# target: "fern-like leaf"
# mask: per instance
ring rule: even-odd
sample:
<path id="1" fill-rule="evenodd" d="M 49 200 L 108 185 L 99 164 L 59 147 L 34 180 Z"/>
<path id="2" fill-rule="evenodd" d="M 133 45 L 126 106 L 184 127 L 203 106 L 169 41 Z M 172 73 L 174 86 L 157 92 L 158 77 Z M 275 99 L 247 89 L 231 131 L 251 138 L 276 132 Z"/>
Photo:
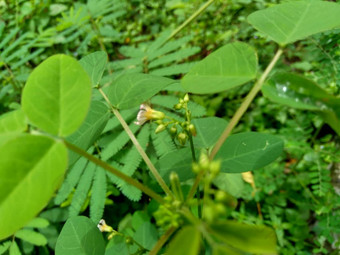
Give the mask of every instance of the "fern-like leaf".
<path id="1" fill-rule="evenodd" d="M 97 167 L 95 171 L 94 180 L 93 180 L 91 197 L 90 204 L 90 218 L 95 222 L 99 222 L 103 215 L 106 197 L 107 186 L 105 170 L 99 167 Z"/>
<path id="2" fill-rule="evenodd" d="M 66 199 L 71 193 L 77 184 L 82 174 L 84 169 L 88 163 L 87 159 L 83 158 L 80 158 L 73 166 L 69 171 L 64 181 L 55 198 L 55 203 L 59 205 L 66 200 Z"/>
<path id="3" fill-rule="evenodd" d="M 83 175 L 82 175 L 78 184 L 72 200 L 71 204 L 69 208 L 69 215 L 70 217 L 78 215 L 88 195 L 88 192 L 91 186 L 96 167 L 95 163 L 89 162 L 87 166 L 84 171 Z"/>
<path id="4" fill-rule="evenodd" d="M 151 137 L 153 145 L 155 149 L 156 153 L 158 157 L 161 157 L 170 152 L 176 150 L 176 147 L 169 133 L 165 131 L 162 132 L 157 134 L 156 135 L 153 131 L 151 134 Z M 154 130 L 156 129 L 156 125 L 154 123 L 152 126 L 152 130 Z"/>

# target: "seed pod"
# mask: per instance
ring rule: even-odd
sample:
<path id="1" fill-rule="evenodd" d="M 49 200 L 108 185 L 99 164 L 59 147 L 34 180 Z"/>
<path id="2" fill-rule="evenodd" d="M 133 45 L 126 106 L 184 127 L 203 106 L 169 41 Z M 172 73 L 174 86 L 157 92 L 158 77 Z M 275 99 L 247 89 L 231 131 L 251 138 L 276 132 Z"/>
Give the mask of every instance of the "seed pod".
<path id="1" fill-rule="evenodd" d="M 188 101 L 189 103 L 189 96 L 190 95 L 186 94 L 183 99 L 183 101 L 187 103 Z"/>
<path id="2" fill-rule="evenodd" d="M 170 133 L 173 134 L 177 134 L 177 129 L 175 125 L 173 125 L 170 129 Z"/>
<path id="3" fill-rule="evenodd" d="M 193 136 L 197 136 L 195 135 L 197 134 L 195 126 L 192 124 L 190 124 L 187 129 L 188 129 L 188 130 Z"/>
<path id="4" fill-rule="evenodd" d="M 177 103 L 179 104 L 174 105 L 174 109 L 176 110 L 180 110 L 183 106 L 181 103 Z"/>

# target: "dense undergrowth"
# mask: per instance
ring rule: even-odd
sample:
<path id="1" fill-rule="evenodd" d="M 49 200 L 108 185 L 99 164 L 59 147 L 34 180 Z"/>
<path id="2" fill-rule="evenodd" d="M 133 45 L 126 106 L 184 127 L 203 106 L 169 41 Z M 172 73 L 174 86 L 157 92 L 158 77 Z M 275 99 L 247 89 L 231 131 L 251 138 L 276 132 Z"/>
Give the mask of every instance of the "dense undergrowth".
<path id="1" fill-rule="evenodd" d="M 225 44 L 237 41 L 246 42 L 255 48 L 259 59 L 259 70 L 264 71 L 277 48 L 268 38 L 249 25 L 246 18 L 250 13 L 287 1 L 233 1 L 216 1 L 200 15 L 168 42 L 164 43 L 169 34 L 181 24 L 202 5 L 205 1 L 154 1 L 124 0 L 52 1 L 35 0 L 29 1 L 0 1 L 0 114 L 20 108 L 22 90 L 32 70 L 50 56 L 61 53 L 81 59 L 96 51 L 107 52 L 108 64 L 100 83 L 104 88 L 123 73 L 144 73 L 176 79 L 180 79 L 199 61 Z M 252 175 L 225 173 L 211 186 L 233 196 L 230 200 L 235 210 L 228 211 L 224 217 L 251 224 L 265 224 L 275 230 L 278 254 L 338 254 L 340 250 L 340 148 L 339 129 L 331 125 L 316 111 L 308 111 L 279 104 L 259 95 L 255 99 L 232 133 L 255 131 L 278 136 L 284 141 L 284 152 L 271 164 L 254 171 Z M 125 235 L 113 237 L 107 247 L 107 254 L 142 254 L 153 247 L 161 233 L 156 229 L 154 216 L 158 206 L 156 202 L 135 188 L 74 154 L 70 154 L 69 167 L 65 179 L 54 197 L 39 214 L 33 227 L 27 227 L 25 232 L 2 241 L 0 245 L 0 254 L 53 254 L 58 237 L 67 219 L 80 214 L 89 217 L 96 223 L 103 218 L 114 229 Z M 293 70 L 315 82 L 330 95 L 340 97 L 340 30 L 332 30 L 289 44 L 284 50 L 282 61 L 277 63 L 274 73 Z M 96 109 L 88 122 L 104 129 L 88 145 L 88 152 L 97 156 L 157 191 L 163 192 L 153 178 L 149 176 L 146 165 L 115 117 L 109 115 L 107 108 L 99 105 L 90 105 Z M 217 116 L 229 122 L 251 87 L 252 81 L 242 86 L 209 95 L 190 95 L 188 106 L 194 118 L 205 116 Z M 173 142 L 167 132 L 154 133 L 157 123 L 146 124 L 142 129 L 134 123 L 139 106 L 120 112 L 153 162 L 181 146 L 181 140 Z M 157 109 L 172 117 L 183 118 L 170 109 L 185 95 L 185 91 L 178 87 L 162 91 L 149 101 Z M 146 222 L 148 237 L 146 241 L 140 226 Z M 187 182 L 183 187 L 184 193 L 189 192 L 191 183 Z M 99 92 L 93 94 L 93 98 L 100 98 Z M 70 140 L 76 142 L 78 138 L 75 134 Z M 208 248 L 205 254 L 212 254 Z"/>

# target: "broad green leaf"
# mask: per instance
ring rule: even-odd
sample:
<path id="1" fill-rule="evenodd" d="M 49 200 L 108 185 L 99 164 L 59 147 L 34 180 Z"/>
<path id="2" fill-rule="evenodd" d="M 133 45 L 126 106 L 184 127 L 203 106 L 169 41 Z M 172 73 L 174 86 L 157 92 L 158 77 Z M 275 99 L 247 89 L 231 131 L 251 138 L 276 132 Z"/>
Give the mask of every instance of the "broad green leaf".
<path id="1" fill-rule="evenodd" d="M 22 107 L 31 122 L 39 128 L 54 135 L 65 136 L 69 135 L 77 130 L 85 118 L 90 104 L 91 92 L 91 82 L 86 72 L 78 62 L 71 57 L 64 55 L 55 55 L 42 62 L 30 75 L 23 90 L 22 99 Z"/>
<path id="2" fill-rule="evenodd" d="M 63 228 L 58 238 L 55 251 L 57 255 L 89 255 L 104 254 L 105 250 L 105 245 L 104 240 L 102 234 L 97 227 L 95 223 L 88 218 L 83 216 L 76 216 L 68 219 Z"/>
<path id="3" fill-rule="evenodd" d="M 106 52 L 102 51 L 99 51 L 92 53 L 82 58 L 79 62 L 87 73 L 91 80 L 93 86 L 97 85 L 101 79 L 106 67 L 107 63 L 107 56 Z"/>
<path id="4" fill-rule="evenodd" d="M 105 254 L 106 255 L 118 254 L 121 255 L 129 255 L 132 254 L 128 251 L 131 250 L 131 245 L 129 248 L 128 245 L 125 241 L 125 238 L 121 236 L 114 236 L 109 242 L 106 247 Z"/>
<path id="5" fill-rule="evenodd" d="M 217 244 L 213 246 L 212 247 L 212 255 L 249 255 L 249 253 L 245 253 L 228 245 L 225 245 Z"/>
<path id="6" fill-rule="evenodd" d="M 197 255 L 200 249 L 200 233 L 196 227 L 194 226 L 186 226 L 179 230 L 179 231 L 170 243 L 166 252 L 167 255 Z"/>
<path id="7" fill-rule="evenodd" d="M 20 255 L 23 253 L 21 253 L 19 248 L 16 242 L 14 241 L 13 241 L 10 247 L 9 251 L 9 255 Z"/>
<path id="8" fill-rule="evenodd" d="M 237 198 L 241 197 L 242 192 L 244 189 L 244 182 L 242 178 L 242 175 L 237 173 L 219 173 L 217 177 L 213 180 L 214 185 L 218 187 L 219 189 L 224 191 L 228 193 Z"/>
<path id="9" fill-rule="evenodd" d="M 250 46 L 241 42 L 236 42 L 234 43 L 228 44 L 220 48 L 216 51 L 212 53 L 193 67 L 183 78 L 181 81 L 182 86 L 186 91 L 200 94 L 221 92 L 243 84 L 255 78 L 257 71 L 257 56 L 255 50 Z"/>
<path id="10" fill-rule="evenodd" d="M 228 122 L 225 120 L 221 118 L 213 117 L 209 117 L 205 118 L 201 118 L 195 119 L 192 122 L 195 126 L 197 132 L 197 136 L 193 137 L 194 144 L 196 148 L 208 148 L 214 145 L 225 128 L 227 126 Z"/>
<path id="11" fill-rule="evenodd" d="M 29 229 L 21 229 L 15 233 L 15 237 L 30 243 L 37 246 L 42 246 L 47 244 L 47 240 L 45 236 L 40 233 L 34 231 Z"/>
<path id="12" fill-rule="evenodd" d="M 172 171 L 177 173 L 179 177 L 180 181 L 185 181 L 194 177 L 195 176 L 191 169 L 192 163 L 192 159 L 191 152 L 189 148 L 183 148 L 185 149 L 180 149 L 169 153 L 165 155 L 158 160 L 156 164 L 156 168 L 159 169 L 161 175 L 166 183 L 169 184 L 170 180 L 169 179 L 170 174 Z"/>
<path id="13" fill-rule="evenodd" d="M 340 135 L 340 98 L 329 94 L 315 83 L 299 75 L 287 73 L 278 73 L 269 80 L 266 83 L 262 88 L 263 94 L 271 100 L 277 103 L 287 105 L 299 109 L 314 111 L 321 115 L 325 122 L 331 126 Z"/>
<path id="14" fill-rule="evenodd" d="M 89 111 L 84 121 L 78 130 L 74 133 L 66 138 L 69 142 L 85 150 L 87 150 L 96 140 L 100 135 L 104 128 L 110 116 L 110 113 L 106 105 L 100 101 L 92 100 Z M 80 157 L 80 155 L 70 150 L 69 155 L 69 165 L 71 165 Z"/>
<path id="15" fill-rule="evenodd" d="M 25 227 L 38 228 L 44 228 L 48 226 L 49 226 L 49 221 L 43 218 L 38 217 L 33 219 L 29 222 L 29 223 L 25 225 Z"/>
<path id="16" fill-rule="evenodd" d="M 285 45 L 305 38 L 311 35 L 336 28 L 340 26 L 340 5 L 338 4 L 325 1 L 293 1 L 295 2 L 284 3 L 262 10 L 255 12 L 248 16 L 248 22 L 261 32 L 265 33 L 273 40 L 281 45 Z"/>
<path id="17" fill-rule="evenodd" d="M 146 213 L 148 212 L 142 211 L 137 211 L 133 214 L 131 224 L 132 222 L 132 227 L 136 230 L 143 224 L 150 221 L 150 216 Z"/>
<path id="18" fill-rule="evenodd" d="M 153 247 L 157 242 L 158 238 L 158 234 L 157 230 L 154 225 L 153 225 L 149 222 L 145 222 L 137 229 L 134 235 L 134 239 L 137 243 L 141 245 L 145 248 L 149 250 L 151 250 Z"/>
<path id="19" fill-rule="evenodd" d="M 27 127 L 26 118 L 25 114 L 24 113 L 21 109 L 13 111 L 9 112 L 8 112 L 0 116 L 0 133 L 20 132 L 21 132 L 25 131 Z"/>
<path id="20" fill-rule="evenodd" d="M 138 106 L 147 100 L 166 87 L 175 82 L 174 80 L 167 78 L 155 76 L 147 74 L 137 73 L 133 73 L 129 74 L 125 74 L 120 76 L 107 89 L 107 95 L 110 101 L 114 107 L 121 109 L 126 109 Z"/>
<path id="21" fill-rule="evenodd" d="M 0 240 L 9 236 L 28 223 L 39 211 L 45 207 L 62 180 L 67 164 L 67 148 L 60 142 L 44 136 L 22 135 L 12 139 L 1 145 L 0 150 L 0 213 Z"/>
<path id="22" fill-rule="evenodd" d="M 233 247 L 242 251 L 247 252 L 259 254 L 277 254 L 276 249 L 276 236 L 274 230 L 265 226 L 248 225 L 234 221 L 225 220 L 210 225 L 210 233 L 225 243 Z"/>
<path id="23" fill-rule="evenodd" d="M 221 172 L 232 173 L 238 173 L 255 170 L 265 166 L 275 160 L 283 151 L 283 141 L 279 138 L 272 135 L 253 132 L 234 134 L 227 138 L 227 139 L 218 152 L 215 158 L 217 159 L 221 159 Z"/>

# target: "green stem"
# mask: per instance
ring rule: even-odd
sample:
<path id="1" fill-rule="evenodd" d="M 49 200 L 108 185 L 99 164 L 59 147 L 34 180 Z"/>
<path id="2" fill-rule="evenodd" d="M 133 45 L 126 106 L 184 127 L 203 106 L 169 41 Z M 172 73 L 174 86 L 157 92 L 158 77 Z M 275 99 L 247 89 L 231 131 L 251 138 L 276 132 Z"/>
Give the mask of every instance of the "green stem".
<path id="1" fill-rule="evenodd" d="M 192 155 L 193 162 L 196 162 L 197 161 L 196 158 L 194 146 L 193 141 L 192 135 L 190 134 L 188 134 L 189 138 L 190 147 Z"/>
<path id="2" fill-rule="evenodd" d="M 64 143 L 69 149 L 86 158 L 97 165 L 106 170 L 110 172 L 119 178 L 132 185 L 160 203 L 164 203 L 164 199 L 159 195 L 152 190 L 147 187 L 134 179 L 126 175 L 105 162 L 94 156 L 90 154 L 78 147 L 70 143 L 67 140 L 63 140 Z"/>
<path id="3" fill-rule="evenodd" d="M 171 236 L 175 231 L 177 229 L 174 227 L 170 227 L 162 237 L 161 235 L 161 237 L 150 252 L 149 255 L 156 255 L 166 242 Z"/>
<path id="4" fill-rule="evenodd" d="M 188 194 L 186 201 L 187 202 L 193 197 L 195 193 L 197 188 L 198 188 L 200 181 L 204 174 L 204 171 L 201 171 L 196 177 L 195 181 Z"/>
<path id="5" fill-rule="evenodd" d="M 161 177 L 159 173 L 143 149 L 127 124 L 116 108 L 114 108 L 109 100 L 103 90 L 99 88 L 99 91 L 102 95 L 111 108 L 114 114 L 120 122 L 126 132 L 135 146 L 137 150 L 156 179 L 159 184 L 166 194 L 173 198 L 173 195 L 169 188 L 166 184 L 162 177 Z"/>
<path id="6" fill-rule="evenodd" d="M 210 0 L 203 5 L 194 13 L 186 20 L 171 33 L 167 39 L 163 44 L 164 44 L 174 37 L 175 36 L 184 28 L 200 15 L 206 9 L 216 0 Z"/>
<path id="7" fill-rule="evenodd" d="M 275 55 L 261 76 L 259 80 L 255 83 L 253 87 L 246 97 L 243 102 L 234 115 L 226 128 L 211 151 L 210 157 L 211 161 L 214 158 L 224 142 L 231 133 L 233 129 L 237 124 L 257 94 L 261 88 L 265 80 L 275 65 L 279 58 L 283 52 L 284 51 L 280 48 L 279 48 Z"/>

